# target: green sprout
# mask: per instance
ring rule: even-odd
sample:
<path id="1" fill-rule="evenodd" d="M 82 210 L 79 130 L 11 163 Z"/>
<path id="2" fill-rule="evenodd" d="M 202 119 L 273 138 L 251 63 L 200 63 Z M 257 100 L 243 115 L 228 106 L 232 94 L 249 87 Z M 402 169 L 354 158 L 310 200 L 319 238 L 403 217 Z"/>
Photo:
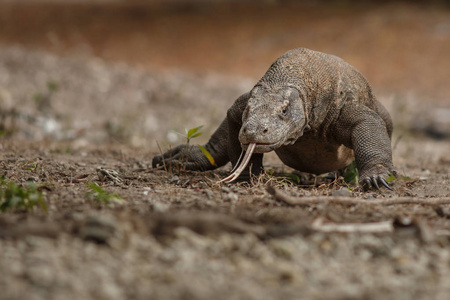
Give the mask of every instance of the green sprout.
<path id="1" fill-rule="evenodd" d="M 123 200 L 121 196 L 117 194 L 113 193 L 109 193 L 95 183 L 90 182 L 86 184 L 88 185 L 87 186 L 90 190 L 91 191 L 87 192 L 87 197 L 92 200 L 98 204 L 102 204 L 119 203 L 123 202 Z"/>
<path id="2" fill-rule="evenodd" d="M 50 92 L 54 92 L 58 90 L 59 89 L 59 85 L 56 82 L 52 81 L 48 81 L 47 83 L 47 87 Z"/>
<path id="3" fill-rule="evenodd" d="M 31 210 L 36 206 L 40 207 L 44 211 L 47 213 L 47 203 L 43 200 L 43 196 L 41 192 L 39 192 L 37 185 L 31 182 L 25 183 L 24 188 L 11 181 L 7 181 L 4 179 L 0 179 L 0 209 L 3 213 L 8 210 L 14 209 L 18 210 L 23 209 L 27 211 Z"/>
<path id="4" fill-rule="evenodd" d="M 392 182 L 397 179 L 397 177 L 390 173 L 389 172 L 389 176 L 387 179 L 386 177 L 386 181 L 387 183 Z"/>
<path id="5" fill-rule="evenodd" d="M 300 175 L 299 177 L 297 174 L 291 173 L 286 173 L 284 174 L 293 184 L 298 185 L 300 185 L 301 181 Z"/>
<path id="6" fill-rule="evenodd" d="M 396 176 L 390 172 L 389 171 L 389 176 L 390 177 L 386 178 L 386 182 L 389 183 L 394 181 L 398 179 L 400 179 L 406 182 L 411 181 L 413 180 L 409 177 L 405 176 Z"/>
<path id="7" fill-rule="evenodd" d="M 39 169 L 39 165 L 38 163 L 34 164 L 36 163 L 31 163 L 31 166 L 25 167 L 25 170 L 28 170 L 34 172 L 32 173 L 37 173 Z"/>
<path id="8" fill-rule="evenodd" d="M 172 132 L 185 138 L 186 138 L 186 143 L 189 144 L 190 144 L 191 139 L 198 137 L 202 135 L 202 134 L 203 133 L 198 131 L 204 126 L 202 125 L 199 126 L 194 128 L 189 129 L 185 128 L 185 133 L 187 134 L 183 134 L 179 132 L 173 130 L 169 131 Z"/>
<path id="9" fill-rule="evenodd" d="M 170 131 L 185 138 L 186 138 L 186 142 L 189 146 L 191 139 L 201 136 L 203 133 L 199 131 L 203 126 L 204 125 L 200 125 L 200 126 L 193 128 L 189 129 L 185 128 L 185 134 L 180 133 L 176 131 L 172 130 Z M 213 166 L 217 166 L 214 159 L 210 153 L 201 145 L 198 144 L 198 146 L 202 152 Z"/>

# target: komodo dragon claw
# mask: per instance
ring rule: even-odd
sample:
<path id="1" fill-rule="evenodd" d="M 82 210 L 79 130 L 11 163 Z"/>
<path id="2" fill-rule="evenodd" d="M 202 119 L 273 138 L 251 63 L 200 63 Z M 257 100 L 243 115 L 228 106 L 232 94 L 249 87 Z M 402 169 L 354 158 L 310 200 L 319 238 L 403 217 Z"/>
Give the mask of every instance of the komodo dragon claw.
<path id="1" fill-rule="evenodd" d="M 392 189 L 388 184 L 383 177 L 379 176 L 376 177 L 374 176 L 370 177 L 365 177 L 363 180 L 363 181 L 368 188 L 372 187 L 372 186 L 376 188 L 378 190 L 380 189 L 378 183 L 378 181 L 385 187 L 390 190 L 392 191 Z"/>
<path id="2" fill-rule="evenodd" d="M 385 180 L 384 178 L 380 178 L 380 182 L 388 189 L 392 191 L 393 190 L 388 184 Z"/>
<path id="3" fill-rule="evenodd" d="M 374 187 L 378 190 L 379 190 L 379 186 L 377 182 L 377 179 L 372 177 L 372 183 Z"/>

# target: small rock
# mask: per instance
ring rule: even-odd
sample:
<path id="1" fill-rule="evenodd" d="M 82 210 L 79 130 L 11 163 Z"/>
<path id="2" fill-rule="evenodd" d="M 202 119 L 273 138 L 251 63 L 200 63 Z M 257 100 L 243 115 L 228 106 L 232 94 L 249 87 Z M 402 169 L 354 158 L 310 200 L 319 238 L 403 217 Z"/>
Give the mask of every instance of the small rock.
<path id="1" fill-rule="evenodd" d="M 296 250 L 292 243 L 279 239 L 274 239 L 269 242 L 269 244 L 272 248 L 275 254 L 280 257 L 290 260 L 294 255 Z"/>
<path id="2" fill-rule="evenodd" d="M 352 197 L 352 193 L 349 189 L 345 188 L 341 188 L 340 190 L 335 190 L 331 192 L 331 195 L 335 197 Z"/>
<path id="3" fill-rule="evenodd" d="M 238 199 L 238 193 L 234 192 L 234 190 L 228 187 L 225 187 L 225 186 L 221 188 L 222 193 L 222 197 L 223 201 L 228 202 L 236 202 Z"/>
<path id="4" fill-rule="evenodd" d="M 32 177 L 28 177 L 27 180 L 29 182 L 39 182 L 39 178 L 35 176 L 30 176 Z"/>
<path id="5" fill-rule="evenodd" d="M 152 191 L 152 188 L 150 187 L 143 187 L 142 190 L 143 188 L 142 194 L 146 196 Z"/>
<path id="6" fill-rule="evenodd" d="M 170 206 L 169 204 L 160 202 L 153 202 L 151 205 L 152 210 L 155 212 L 164 212 L 168 210 Z"/>
<path id="7" fill-rule="evenodd" d="M 375 193 L 369 193 L 365 195 L 365 198 L 369 200 L 373 200 L 377 198 L 377 194 Z"/>
<path id="8" fill-rule="evenodd" d="M 170 265 L 175 263 L 175 262 L 179 260 L 179 258 L 176 252 L 173 250 L 168 249 L 168 250 L 162 252 L 156 257 L 162 262 Z"/>
<path id="9" fill-rule="evenodd" d="M 211 190 L 207 189 L 205 189 L 204 192 L 209 200 L 213 200 L 214 198 L 214 194 Z"/>
<path id="10" fill-rule="evenodd" d="M 117 222 L 116 218 L 110 215 L 90 215 L 86 220 L 84 226 L 80 230 L 80 236 L 82 239 L 96 242 L 100 244 L 108 244 L 108 240 L 113 237 L 117 229 Z"/>
<path id="11" fill-rule="evenodd" d="M 179 183 L 180 179 L 177 175 L 173 175 L 175 176 L 172 176 L 169 180 L 170 183 L 177 184 Z"/>
<path id="12" fill-rule="evenodd" d="M 224 193 L 228 193 L 231 192 L 230 188 L 229 188 L 225 186 L 223 186 L 222 188 L 221 186 L 221 191 L 226 192 Z"/>
<path id="13" fill-rule="evenodd" d="M 450 219 L 450 208 L 440 206 L 436 206 L 438 207 L 434 208 L 435 211 L 438 216 L 441 217 L 448 219 Z"/>
<path id="14" fill-rule="evenodd" d="M 222 196 L 223 201 L 228 202 L 232 202 L 232 203 L 237 201 L 238 199 L 239 198 L 237 193 L 229 192 L 231 193 L 223 193 Z"/>
<path id="15" fill-rule="evenodd" d="M 410 226 L 414 223 L 413 222 L 410 216 L 398 216 L 395 220 L 395 225 L 400 226 Z"/>

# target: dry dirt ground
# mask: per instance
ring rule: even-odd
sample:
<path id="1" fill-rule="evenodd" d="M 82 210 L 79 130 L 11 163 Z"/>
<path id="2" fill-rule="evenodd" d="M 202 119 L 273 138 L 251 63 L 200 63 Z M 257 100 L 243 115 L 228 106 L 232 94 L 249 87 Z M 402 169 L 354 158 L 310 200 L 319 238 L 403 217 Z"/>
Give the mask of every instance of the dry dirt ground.
<path id="1" fill-rule="evenodd" d="M 391 183 L 394 190 L 362 192 L 338 179 L 299 174 L 300 183 L 288 180 L 292 170 L 284 166 L 271 154 L 265 160 L 266 169 L 273 169 L 276 174 L 254 179 L 252 183 L 224 185 L 216 182 L 230 171 L 230 165 L 208 173 L 189 172 L 171 173 L 151 168 L 151 159 L 159 151 L 156 140 L 163 149 L 183 141 L 169 131 L 204 124 L 204 135 L 194 142 L 203 143 L 220 122 L 232 101 L 254 84 L 255 78 L 223 75 L 146 69 L 91 57 L 68 57 L 6 44 L 4 39 L 0 51 L 0 176 L 23 187 L 33 181 L 46 203 L 47 213 L 38 204 L 33 210 L 13 209 L 0 213 L 0 286 L 2 299 L 354 299 L 448 299 L 450 294 L 450 177 L 449 107 L 438 92 L 434 102 L 444 104 L 435 109 L 411 93 L 380 90 L 379 97 L 392 114 L 396 127 L 393 140 L 395 166 L 404 177 Z M 96 183 L 105 193 L 94 193 L 89 183 Z M 427 82 L 439 85 L 442 79 L 428 78 Z M 267 186 L 275 187 L 275 195 L 268 192 Z M 115 194 L 122 198 L 103 199 Z"/>

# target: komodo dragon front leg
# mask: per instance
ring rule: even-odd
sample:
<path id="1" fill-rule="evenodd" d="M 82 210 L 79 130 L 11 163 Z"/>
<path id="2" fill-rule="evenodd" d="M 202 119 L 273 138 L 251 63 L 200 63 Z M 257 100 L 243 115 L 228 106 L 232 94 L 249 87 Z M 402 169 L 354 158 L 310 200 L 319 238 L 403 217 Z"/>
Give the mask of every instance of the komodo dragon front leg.
<path id="1" fill-rule="evenodd" d="M 347 105 L 342 108 L 341 113 L 332 132 L 332 134 L 337 141 L 354 150 L 357 167 L 359 172 L 360 184 L 366 188 L 374 187 L 378 189 L 380 183 L 391 190 L 385 179 L 392 173 L 395 174 L 392 159 L 391 140 L 390 138 L 392 125 L 390 119 L 383 119 L 378 113 L 361 104 L 354 103 L 351 105 Z"/>
<path id="2" fill-rule="evenodd" d="M 157 155 L 152 159 L 152 168 L 162 168 L 173 169 L 181 166 L 183 169 L 187 170 L 202 171 L 211 170 L 226 164 L 229 160 L 227 145 L 228 143 L 228 122 L 226 118 L 211 137 L 209 141 L 203 146 L 211 155 L 214 159 L 215 165 L 213 165 L 203 153 L 198 145 L 181 144 L 165 152 L 161 155 Z"/>
<path id="3" fill-rule="evenodd" d="M 250 96 L 247 92 L 238 98 L 230 108 L 225 119 L 204 146 L 214 159 L 216 166 L 212 165 L 205 155 L 203 154 L 198 146 L 194 145 L 183 144 L 169 150 L 162 155 L 158 155 L 153 158 L 152 164 L 153 168 L 164 167 L 170 168 L 181 165 L 187 170 L 197 170 L 201 171 L 214 169 L 224 165 L 231 160 L 234 167 L 238 162 L 242 149 L 238 138 L 240 129 L 242 125 L 242 115 Z M 246 175 L 248 176 L 250 166 L 253 174 L 258 173 L 262 170 L 262 154 L 253 154 L 248 168 L 242 173 L 241 178 L 245 179 Z"/>

